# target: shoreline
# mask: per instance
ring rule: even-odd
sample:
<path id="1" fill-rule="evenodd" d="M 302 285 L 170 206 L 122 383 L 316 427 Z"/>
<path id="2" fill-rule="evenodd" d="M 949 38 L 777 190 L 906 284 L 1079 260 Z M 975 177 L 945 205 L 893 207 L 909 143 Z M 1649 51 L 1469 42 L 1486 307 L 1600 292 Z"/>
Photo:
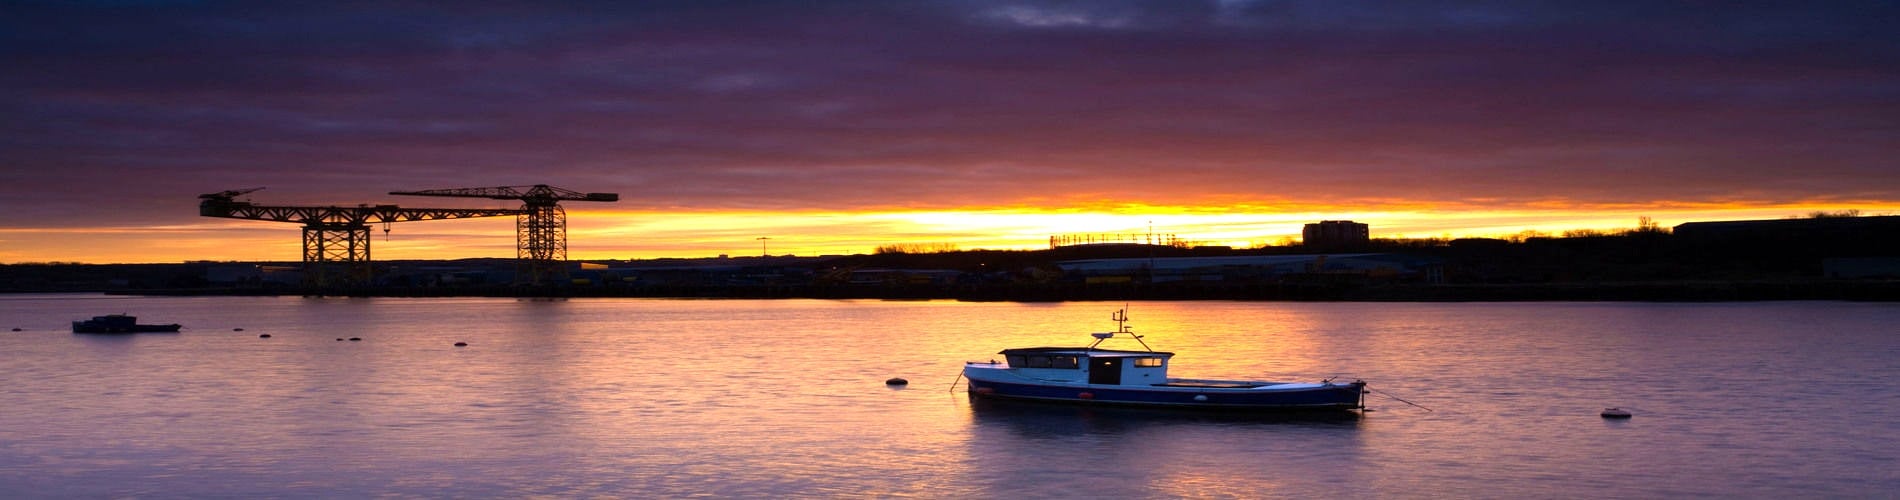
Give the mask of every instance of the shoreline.
<path id="1" fill-rule="evenodd" d="M 1263 284 L 1170 283 L 1162 284 L 935 285 L 895 286 L 757 285 L 692 285 L 632 287 L 534 287 L 501 285 L 444 287 L 330 287 L 8 290 L 0 293 L 103 293 L 113 295 L 179 296 L 335 296 L 358 297 L 537 297 L 662 298 L 950 300 L 981 302 L 1043 302 L 1137 300 L 1238 300 L 1370 302 L 1532 302 L 1555 301 L 1609 302 L 1738 302 L 1800 300 L 1827 300 L 1877 302 L 1900 302 L 1900 280 L 1856 281 L 1807 280 L 1736 281 L 1395 285 Z"/>

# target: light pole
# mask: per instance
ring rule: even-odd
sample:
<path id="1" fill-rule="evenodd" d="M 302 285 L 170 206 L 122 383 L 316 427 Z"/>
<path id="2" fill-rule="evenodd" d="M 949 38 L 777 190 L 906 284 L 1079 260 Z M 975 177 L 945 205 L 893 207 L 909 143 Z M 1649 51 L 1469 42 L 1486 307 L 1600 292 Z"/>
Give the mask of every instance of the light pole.
<path id="1" fill-rule="evenodd" d="M 755 238 L 761 242 L 761 266 L 764 266 L 769 256 L 769 252 L 767 252 L 767 241 L 771 237 L 759 237 Z"/>

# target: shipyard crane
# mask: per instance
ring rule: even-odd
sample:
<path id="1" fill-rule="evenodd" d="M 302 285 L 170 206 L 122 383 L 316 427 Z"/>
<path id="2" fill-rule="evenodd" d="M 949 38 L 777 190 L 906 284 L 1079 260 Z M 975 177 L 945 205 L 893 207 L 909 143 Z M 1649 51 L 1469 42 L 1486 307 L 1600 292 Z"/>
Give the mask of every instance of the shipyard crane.
<path id="1" fill-rule="evenodd" d="M 320 206 L 286 206 L 260 205 L 237 197 L 263 189 L 259 187 L 199 195 L 201 216 L 303 224 L 303 261 L 306 273 L 306 281 L 320 286 L 367 283 L 370 276 L 370 224 L 449 219 L 522 215 L 525 211 L 517 209 L 403 208 L 394 205 Z M 330 279 L 328 271 L 332 264 L 340 264 L 346 269 L 338 279 Z"/>
<path id="2" fill-rule="evenodd" d="M 535 284 L 543 284 L 564 276 L 567 247 L 564 209 L 559 205 L 560 201 L 618 202 L 620 196 L 615 193 L 586 193 L 539 184 L 531 186 L 512 186 L 440 189 L 413 191 L 395 191 L 388 194 L 401 195 L 481 198 L 504 200 L 518 200 L 523 202 L 517 221 L 517 241 L 519 265 L 523 268 L 520 276 Z"/>

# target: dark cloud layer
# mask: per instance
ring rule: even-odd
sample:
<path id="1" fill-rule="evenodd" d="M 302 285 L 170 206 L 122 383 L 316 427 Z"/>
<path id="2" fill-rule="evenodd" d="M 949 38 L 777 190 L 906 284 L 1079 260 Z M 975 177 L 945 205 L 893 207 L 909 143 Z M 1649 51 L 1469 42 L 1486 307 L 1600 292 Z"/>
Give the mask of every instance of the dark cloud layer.
<path id="1" fill-rule="evenodd" d="M 13 2 L 0 9 L 0 184 L 6 226 L 188 222 L 196 193 L 265 184 L 270 202 L 347 203 L 383 200 L 387 190 L 542 183 L 624 194 L 623 206 L 707 209 L 851 209 L 1119 201 L 1171 204 L 1213 199 L 1330 203 L 1394 200 L 1455 205 L 1567 202 L 1581 204 L 1900 199 L 1900 8 L 1890 2 L 1124 2 L 313 2 L 124 2 Z"/>

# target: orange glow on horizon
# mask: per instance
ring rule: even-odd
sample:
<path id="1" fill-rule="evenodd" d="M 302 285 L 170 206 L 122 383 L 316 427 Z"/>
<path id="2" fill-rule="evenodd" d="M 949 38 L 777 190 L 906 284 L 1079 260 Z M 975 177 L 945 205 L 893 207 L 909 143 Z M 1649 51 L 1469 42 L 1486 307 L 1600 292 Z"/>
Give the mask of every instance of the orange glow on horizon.
<path id="1" fill-rule="evenodd" d="M 1165 206 L 1124 203 L 1074 207 L 1019 207 L 849 212 L 675 211 L 611 210 L 571 207 L 568 215 L 570 260 L 621 260 L 760 255 L 760 236 L 769 254 L 802 256 L 868 254 L 887 244 L 953 245 L 960 250 L 1043 250 L 1052 235 L 1116 234 L 1139 240 L 1150 232 L 1196 244 L 1248 248 L 1297 242 L 1304 224 L 1324 220 L 1352 220 L 1369 224 L 1374 238 L 1505 237 L 1530 231 L 1553 235 L 1580 229 L 1611 231 L 1636 228 L 1639 217 L 1648 216 L 1663 227 L 1697 221 L 1787 218 L 1843 209 L 1843 204 L 1726 205 L 1710 203 L 1651 204 L 1642 206 L 1532 207 L 1497 210 L 1448 210 L 1398 203 L 1350 207 L 1217 205 Z M 53 229 L 0 229 L 0 262 L 166 263 L 199 260 L 226 261 L 298 261 L 301 256 L 299 227 L 294 224 L 200 218 L 192 223 L 157 227 L 108 227 Z M 384 235 L 379 227 L 372 229 L 373 260 L 511 258 L 515 255 L 513 218 L 397 223 Z M 1867 203 L 1851 206 L 1870 216 L 1900 213 L 1900 203 Z"/>

